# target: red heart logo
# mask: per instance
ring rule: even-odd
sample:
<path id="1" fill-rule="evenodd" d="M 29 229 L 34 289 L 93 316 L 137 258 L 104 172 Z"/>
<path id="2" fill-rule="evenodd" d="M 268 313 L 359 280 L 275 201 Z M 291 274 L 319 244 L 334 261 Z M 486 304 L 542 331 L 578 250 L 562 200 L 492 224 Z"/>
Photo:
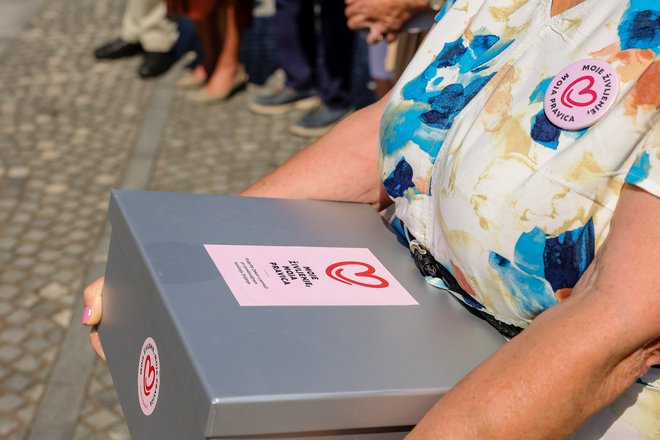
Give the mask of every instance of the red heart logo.
<path id="1" fill-rule="evenodd" d="M 597 99 L 597 94 L 592 88 L 595 82 L 594 77 L 590 75 L 586 75 L 578 78 L 568 85 L 562 94 L 560 99 L 562 104 L 570 108 L 574 106 L 583 107 L 593 104 Z M 583 88 L 576 93 L 580 97 L 588 97 L 578 102 L 574 99 L 573 92 L 578 89 L 578 83 Z M 586 82 L 584 85 L 580 84 Z"/>
<path id="2" fill-rule="evenodd" d="M 356 285 L 371 288 L 384 288 L 389 286 L 389 282 L 375 274 L 375 268 L 366 263 L 354 261 L 345 261 L 333 264 L 326 269 L 326 274 L 331 278 L 337 281 L 350 285 Z M 343 274 L 345 268 L 351 266 L 358 266 L 366 269 L 360 272 L 356 271 L 349 277 Z M 377 281 L 377 284 L 369 284 L 356 279 L 356 278 L 365 279 L 369 279 Z"/>
<path id="3" fill-rule="evenodd" d="M 147 355 L 145 359 L 145 364 L 144 366 L 145 374 L 143 374 L 143 391 L 146 397 L 150 395 L 151 391 L 155 384 L 155 369 L 152 364 L 151 355 Z"/>

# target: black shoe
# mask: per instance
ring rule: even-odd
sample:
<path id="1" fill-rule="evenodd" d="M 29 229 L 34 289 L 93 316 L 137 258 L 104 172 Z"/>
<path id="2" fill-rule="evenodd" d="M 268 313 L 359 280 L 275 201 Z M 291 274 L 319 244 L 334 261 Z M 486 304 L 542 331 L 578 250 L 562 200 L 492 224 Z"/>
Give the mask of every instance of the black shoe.
<path id="1" fill-rule="evenodd" d="M 172 51 L 168 52 L 145 52 L 143 61 L 138 68 L 138 75 L 142 78 L 149 78 L 156 77 L 163 74 L 168 71 L 171 66 L 175 63 L 176 59 Z"/>
<path id="2" fill-rule="evenodd" d="M 308 110 L 318 105 L 320 101 L 317 92 L 313 89 L 296 90 L 285 86 L 282 90 L 273 94 L 258 97 L 253 101 L 248 104 L 248 108 L 253 112 L 257 114 L 268 115 L 278 115 L 286 113 L 296 109 L 301 110 Z"/>
<path id="3" fill-rule="evenodd" d="M 322 105 L 317 108 L 312 110 L 295 123 L 288 128 L 293 134 L 304 137 L 318 137 L 326 133 L 329 129 L 352 111 L 350 108 L 334 108 Z"/>
<path id="4" fill-rule="evenodd" d="M 142 47 L 140 43 L 130 43 L 125 41 L 120 38 L 117 38 L 102 45 L 95 49 L 94 53 L 95 59 L 117 59 L 136 55 L 142 52 Z"/>

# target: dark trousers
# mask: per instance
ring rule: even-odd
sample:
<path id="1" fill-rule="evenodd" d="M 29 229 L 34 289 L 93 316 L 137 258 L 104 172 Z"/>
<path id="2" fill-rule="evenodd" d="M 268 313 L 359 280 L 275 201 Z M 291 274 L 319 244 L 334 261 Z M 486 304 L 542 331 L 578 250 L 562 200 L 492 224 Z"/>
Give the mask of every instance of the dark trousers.
<path id="1" fill-rule="evenodd" d="M 276 23 L 277 51 L 277 61 L 286 74 L 286 85 L 297 90 L 318 86 L 323 103 L 330 107 L 349 107 L 351 102 L 350 93 L 352 64 L 355 38 L 353 32 L 347 28 L 344 12 L 344 0 L 277 0 Z M 321 5 L 320 20 L 320 33 L 316 32 L 314 6 L 317 2 Z"/>

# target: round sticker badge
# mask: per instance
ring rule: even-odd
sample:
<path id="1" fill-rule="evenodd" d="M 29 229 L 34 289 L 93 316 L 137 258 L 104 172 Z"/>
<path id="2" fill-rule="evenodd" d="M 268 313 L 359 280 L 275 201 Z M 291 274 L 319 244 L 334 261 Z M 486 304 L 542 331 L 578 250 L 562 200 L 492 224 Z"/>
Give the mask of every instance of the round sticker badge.
<path id="1" fill-rule="evenodd" d="M 544 99 L 544 108 L 546 116 L 552 123 L 560 128 L 570 130 L 579 130 L 591 126 L 603 117 L 614 103 L 619 90 L 619 81 L 615 70 L 609 63 L 596 59 L 585 59 L 568 65 L 553 78 L 546 92 Z"/>
<path id="2" fill-rule="evenodd" d="M 138 400 L 143 413 L 147 416 L 151 415 L 157 405 L 160 387 L 160 361 L 156 344 L 153 338 L 149 337 L 144 341 L 139 358 L 137 383 L 138 393 Z"/>

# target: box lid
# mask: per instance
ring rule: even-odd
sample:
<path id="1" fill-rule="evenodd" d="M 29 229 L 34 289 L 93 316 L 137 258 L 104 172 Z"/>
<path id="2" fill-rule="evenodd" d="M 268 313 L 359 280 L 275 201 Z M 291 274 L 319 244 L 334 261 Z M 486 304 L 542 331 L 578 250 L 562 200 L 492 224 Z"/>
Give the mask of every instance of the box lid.
<path id="1" fill-rule="evenodd" d="M 109 215 L 113 228 L 128 231 L 119 238 L 133 269 L 152 280 L 154 321 L 171 323 L 167 331 L 176 333 L 168 343 L 182 354 L 174 358 L 174 368 L 192 384 L 190 397 L 200 412 L 200 422 L 207 437 L 329 431 L 414 425 L 443 394 L 503 343 L 501 335 L 463 309 L 446 291 L 428 286 L 415 267 L 406 248 L 401 245 L 369 206 L 344 203 L 286 200 L 114 190 Z M 405 306 L 241 307 L 203 246 L 209 244 L 369 248 L 419 304 Z"/>

